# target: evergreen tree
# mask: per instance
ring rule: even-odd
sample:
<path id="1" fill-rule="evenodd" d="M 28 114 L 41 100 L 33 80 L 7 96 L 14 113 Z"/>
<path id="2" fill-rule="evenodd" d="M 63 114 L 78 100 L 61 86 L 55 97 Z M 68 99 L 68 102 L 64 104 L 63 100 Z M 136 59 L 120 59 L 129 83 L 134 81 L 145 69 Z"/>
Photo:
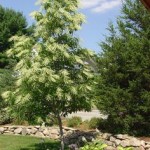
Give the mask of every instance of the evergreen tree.
<path id="1" fill-rule="evenodd" d="M 122 15 L 117 20 L 117 27 L 114 27 L 111 23 L 109 26 L 110 35 L 106 39 L 101 45 L 103 52 L 100 54 L 98 62 L 99 66 L 98 88 L 97 93 L 99 97 L 97 104 L 98 108 L 104 113 L 108 114 L 108 120 L 111 130 L 115 132 L 119 132 L 137 134 L 150 134 L 150 22 L 150 14 L 144 7 L 139 0 L 126 0 L 123 4 L 122 11 Z"/>
<path id="2" fill-rule="evenodd" d="M 10 37 L 15 35 L 30 34 L 32 33 L 31 27 L 27 28 L 27 23 L 25 18 L 22 14 L 22 13 L 14 11 L 13 9 L 5 8 L 0 5 L 0 68 L 8 68 L 8 67 L 13 65 L 14 63 L 14 59 L 11 59 L 7 57 L 5 53 L 7 49 L 9 49 L 10 48 L 12 44 L 9 40 Z"/>
<path id="3" fill-rule="evenodd" d="M 78 7 L 77 0 L 70 1 L 66 0 L 61 1 L 59 0 L 42 0 L 40 3 L 41 7 L 41 11 L 37 12 L 33 12 L 32 15 L 36 21 L 34 37 L 22 36 L 16 36 L 11 39 L 14 41 L 14 47 L 8 51 L 8 55 L 17 57 L 19 61 L 15 68 L 17 79 L 16 85 L 16 89 L 10 92 L 6 92 L 2 95 L 12 104 L 14 104 L 12 108 L 15 110 L 20 108 L 27 118 L 29 114 L 33 118 L 38 116 L 45 117 L 50 113 L 54 114 L 57 118 L 59 123 L 61 139 L 61 150 L 65 149 L 64 148 L 64 142 L 63 131 L 62 127 L 61 116 L 65 116 L 69 113 L 75 112 L 79 110 L 90 110 L 91 106 L 92 94 L 91 95 L 92 87 L 91 89 L 93 75 L 91 69 L 90 65 L 85 61 L 88 57 L 89 59 L 94 55 L 91 51 L 81 48 L 79 44 L 79 40 L 74 36 L 74 32 L 80 29 L 80 26 L 84 20 L 84 16 L 77 11 Z M 36 43 L 36 39 L 38 39 Z"/>
<path id="4" fill-rule="evenodd" d="M 18 35 L 25 34 L 29 35 L 32 34 L 33 28 L 33 26 L 27 28 L 27 23 L 25 17 L 19 12 L 17 12 L 11 9 L 5 8 L 0 5 L 0 94 L 6 90 L 7 89 L 13 88 L 13 82 L 14 80 L 12 74 L 12 68 L 15 64 L 17 60 L 16 60 L 15 56 L 14 58 L 8 58 L 6 55 L 6 51 L 10 48 L 12 44 L 9 40 L 10 37 L 16 34 Z M 2 123 L 6 122 L 8 117 L 6 117 L 7 115 L 5 114 L 7 114 L 5 110 L 7 105 L 3 100 L 1 96 L 0 97 L 0 123 Z"/>
<path id="5" fill-rule="evenodd" d="M 12 89 L 13 91 L 14 86 L 13 88 L 14 77 L 12 75 L 12 70 L 4 69 L 0 69 L 0 126 L 1 124 L 10 123 L 11 119 L 12 119 L 10 114 L 8 113 L 6 108 L 7 108 L 8 105 L 7 104 L 3 99 L 1 96 L 2 93 L 7 90 L 11 90 Z"/>

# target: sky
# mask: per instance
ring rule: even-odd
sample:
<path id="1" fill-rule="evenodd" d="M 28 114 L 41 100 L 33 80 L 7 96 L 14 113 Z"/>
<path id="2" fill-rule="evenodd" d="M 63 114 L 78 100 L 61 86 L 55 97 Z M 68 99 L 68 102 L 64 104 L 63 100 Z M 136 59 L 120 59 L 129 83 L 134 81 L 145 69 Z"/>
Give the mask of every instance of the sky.
<path id="1" fill-rule="evenodd" d="M 76 36 L 79 37 L 81 42 L 80 42 L 83 47 L 90 49 L 96 52 L 97 53 L 101 52 L 101 47 L 100 49 L 99 43 L 105 40 L 105 35 L 107 36 L 109 33 L 106 28 L 108 27 L 108 24 L 111 20 L 115 25 L 117 17 L 122 13 L 120 11 L 122 3 L 120 2 L 123 0 L 80 0 L 80 7 L 79 11 L 85 15 L 86 17 L 86 23 L 82 25 L 82 29 L 76 33 Z M 0 0 L 0 5 L 4 6 L 5 7 L 11 8 L 17 11 L 21 11 L 26 18 L 29 25 L 31 25 L 33 21 L 29 14 L 33 11 L 38 9 L 40 7 L 35 5 L 36 0 Z"/>

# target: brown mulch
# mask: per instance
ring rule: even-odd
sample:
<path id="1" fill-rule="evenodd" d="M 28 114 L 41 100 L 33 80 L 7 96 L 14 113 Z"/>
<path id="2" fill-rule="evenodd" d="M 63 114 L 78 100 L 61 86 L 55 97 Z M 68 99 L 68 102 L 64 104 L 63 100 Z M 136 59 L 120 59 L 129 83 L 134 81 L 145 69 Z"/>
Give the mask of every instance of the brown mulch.
<path id="1" fill-rule="evenodd" d="M 150 142 L 150 137 L 141 137 L 138 139 L 143 140 L 147 142 Z"/>

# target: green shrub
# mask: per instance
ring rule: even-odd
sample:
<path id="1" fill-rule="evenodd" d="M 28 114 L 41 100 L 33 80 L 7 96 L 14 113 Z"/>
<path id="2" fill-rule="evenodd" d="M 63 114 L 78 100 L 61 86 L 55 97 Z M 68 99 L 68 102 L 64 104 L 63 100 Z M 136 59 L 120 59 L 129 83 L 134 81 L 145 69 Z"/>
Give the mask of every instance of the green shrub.
<path id="1" fill-rule="evenodd" d="M 51 126 L 58 125 L 58 121 L 56 117 L 55 116 L 50 114 L 51 115 L 47 115 L 44 119 L 40 117 L 38 117 L 34 118 L 32 122 L 30 120 L 30 124 L 35 125 L 40 125 Z"/>
<path id="2" fill-rule="evenodd" d="M 93 129 L 98 128 L 100 123 L 102 119 L 94 117 L 93 118 L 92 117 L 88 123 L 90 129 Z"/>
<path id="3" fill-rule="evenodd" d="M 121 150 L 133 150 L 133 148 L 132 147 L 124 148 L 120 146 L 116 149 Z"/>
<path id="4" fill-rule="evenodd" d="M 46 125 L 50 126 L 57 125 L 58 125 L 58 121 L 56 117 L 53 115 L 48 115 L 46 118 L 46 122 L 45 120 Z"/>
<path id="5" fill-rule="evenodd" d="M 7 111 L 3 110 L 0 110 L 0 125 L 8 124 L 12 122 L 12 119 Z"/>
<path id="6" fill-rule="evenodd" d="M 100 141 L 96 140 L 95 141 L 88 143 L 84 146 L 79 149 L 82 150 L 105 150 L 103 149 L 107 147 L 108 146 Z"/>
<path id="7" fill-rule="evenodd" d="M 83 129 L 84 130 L 88 130 L 89 128 L 89 120 L 85 120 L 81 123 L 83 124 L 80 126 L 81 131 Z"/>
<path id="8" fill-rule="evenodd" d="M 76 116 L 72 116 L 74 117 L 67 119 L 67 126 L 70 127 L 75 127 L 79 126 L 82 122 L 82 121 L 81 117 Z"/>

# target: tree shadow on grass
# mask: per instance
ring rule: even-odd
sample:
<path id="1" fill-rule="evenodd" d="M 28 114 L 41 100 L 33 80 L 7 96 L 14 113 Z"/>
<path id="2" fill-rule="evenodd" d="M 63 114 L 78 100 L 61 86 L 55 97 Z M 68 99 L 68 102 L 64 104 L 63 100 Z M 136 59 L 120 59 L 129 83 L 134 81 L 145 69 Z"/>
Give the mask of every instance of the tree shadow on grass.
<path id="1" fill-rule="evenodd" d="M 85 143 L 84 139 L 89 142 L 96 138 L 97 134 L 95 131 L 81 131 L 77 130 L 65 136 L 65 145 L 70 147 L 70 145 L 76 145 L 79 149 L 79 147 L 84 145 Z M 28 145 L 28 147 L 17 149 L 18 150 L 60 150 L 60 141 L 48 141 L 44 139 L 40 139 L 39 143 L 35 143 L 35 144 Z M 67 148 L 66 146 L 65 150 L 74 150 L 74 147 L 73 149 L 71 148 Z"/>
<path id="2" fill-rule="evenodd" d="M 95 131 L 81 131 L 77 130 L 65 136 L 65 145 L 70 147 L 72 145 L 76 145 L 79 149 L 79 147 L 84 145 L 85 144 L 83 140 L 86 139 L 86 141 L 90 142 L 91 140 L 92 142 L 92 139 L 96 138 L 97 134 Z M 33 144 L 28 146 L 29 147 L 18 149 L 21 150 L 60 150 L 60 141 L 48 141 L 48 142 L 43 139 L 40 139 L 42 140 L 38 143 Z M 74 147 L 73 149 L 71 148 L 67 148 L 66 146 L 65 150 L 74 150 Z"/>
<path id="3" fill-rule="evenodd" d="M 30 145 L 26 148 L 22 148 L 19 150 L 59 150 L 60 148 L 60 142 L 56 141 L 52 142 L 43 142 L 45 141 L 37 143 L 36 144 Z"/>

